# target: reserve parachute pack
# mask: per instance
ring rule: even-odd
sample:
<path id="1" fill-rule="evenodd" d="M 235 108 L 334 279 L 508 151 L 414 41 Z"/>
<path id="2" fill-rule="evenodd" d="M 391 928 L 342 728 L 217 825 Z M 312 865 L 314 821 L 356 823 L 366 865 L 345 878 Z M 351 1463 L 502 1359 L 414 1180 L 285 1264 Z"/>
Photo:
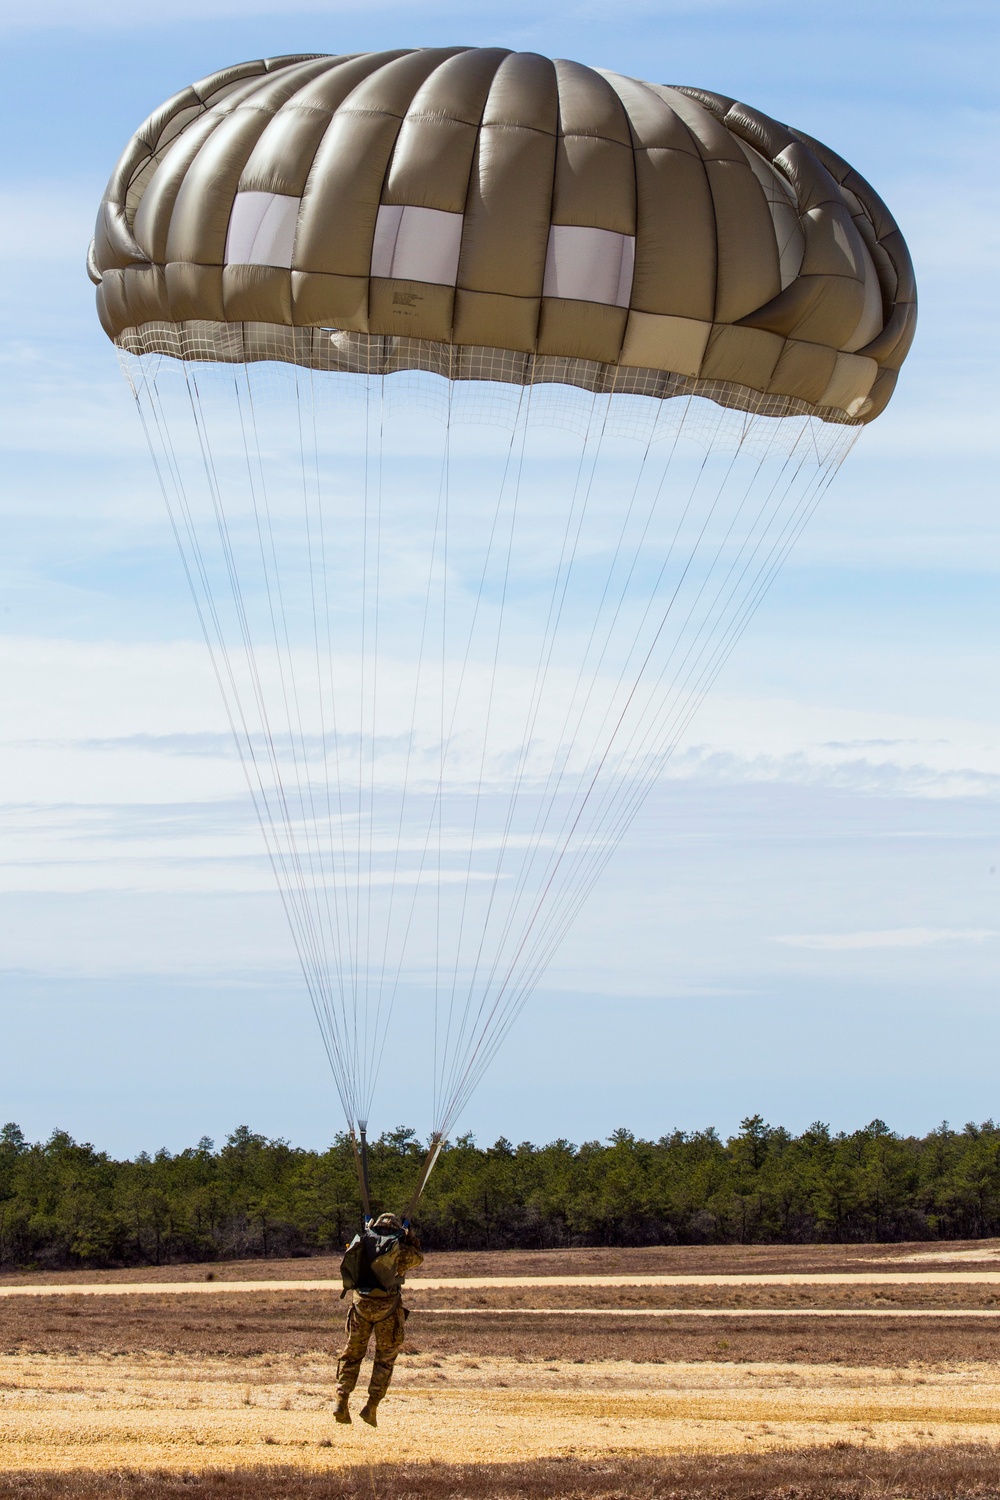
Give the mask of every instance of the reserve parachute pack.
<path id="1" fill-rule="evenodd" d="M 342 1297 L 349 1291 L 357 1290 L 367 1295 L 390 1295 L 396 1292 L 399 1286 L 398 1266 L 402 1235 L 393 1231 L 379 1231 L 369 1226 L 350 1243 L 341 1262 L 341 1274 L 343 1286 Z"/>

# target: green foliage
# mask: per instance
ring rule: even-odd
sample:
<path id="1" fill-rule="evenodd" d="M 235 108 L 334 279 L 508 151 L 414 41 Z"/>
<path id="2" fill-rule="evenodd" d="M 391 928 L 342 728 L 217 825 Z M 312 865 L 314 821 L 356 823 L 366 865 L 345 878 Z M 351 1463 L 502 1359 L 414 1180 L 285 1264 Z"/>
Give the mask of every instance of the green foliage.
<path id="1" fill-rule="evenodd" d="M 754 1115 L 727 1141 L 710 1129 L 644 1140 L 621 1128 L 606 1143 L 555 1141 L 542 1147 L 501 1139 L 488 1148 L 463 1135 L 445 1147 L 419 1210 L 425 1246 L 461 1249 L 682 1243 L 854 1241 L 980 1237 L 1000 1233 L 1000 1128 L 990 1120 L 955 1132 L 946 1122 L 923 1138 L 898 1136 L 880 1119 L 850 1134 L 834 1134 L 819 1121 L 796 1137 Z M 0 1264 L 78 1266 L 305 1255 L 341 1250 L 358 1226 L 357 1170 L 349 1136 L 339 1135 L 325 1152 L 304 1151 L 238 1127 L 218 1149 L 207 1137 L 175 1156 L 164 1150 L 119 1162 L 57 1129 L 45 1143 L 29 1143 L 13 1122 L 0 1129 Z M 415 1185 L 426 1148 L 413 1131 L 401 1126 L 369 1144 L 372 1210 L 402 1210 Z"/>

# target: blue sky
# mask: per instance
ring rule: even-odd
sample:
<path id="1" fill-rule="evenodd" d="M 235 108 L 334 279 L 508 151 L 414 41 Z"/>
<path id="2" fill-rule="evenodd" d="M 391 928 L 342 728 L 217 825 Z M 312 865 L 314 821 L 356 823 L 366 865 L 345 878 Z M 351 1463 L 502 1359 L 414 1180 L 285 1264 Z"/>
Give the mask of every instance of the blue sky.
<path id="1" fill-rule="evenodd" d="M 100 192 L 120 148 L 147 111 L 188 81 L 227 63 L 264 55 L 454 42 L 499 43 L 734 95 L 828 142 L 875 184 L 911 242 L 922 300 L 918 339 L 889 412 L 864 434 L 649 804 L 465 1117 L 480 1138 L 597 1137 L 624 1123 L 646 1134 L 713 1123 L 728 1131 L 753 1110 L 797 1128 L 818 1117 L 844 1129 L 880 1114 L 903 1130 L 1000 1114 L 994 1064 L 1000 1036 L 1000 611 L 997 501 L 1000 208 L 997 199 L 997 32 L 992 4 L 850 4 L 840 7 L 723 3 L 298 6 L 179 0 L 161 25 L 150 7 L 9 1 L 0 20 L 3 134 L 10 147 L 0 177 L 0 535 L 0 981 L 4 1019 L 0 1112 L 37 1136 L 59 1125 L 117 1151 L 184 1143 L 240 1123 L 309 1144 L 330 1138 L 338 1116 L 277 899 L 256 876 L 257 848 L 235 761 L 177 755 L 177 733 L 216 733 L 222 720 L 130 400 L 95 315 L 83 261 Z M 395 1091 L 383 1095 L 380 1124 L 426 1126 L 426 1087 L 405 1057 L 418 1042 L 404 1016 L 396 1038 Z M 204 857 L 214 830 L 227 857 Z"/>

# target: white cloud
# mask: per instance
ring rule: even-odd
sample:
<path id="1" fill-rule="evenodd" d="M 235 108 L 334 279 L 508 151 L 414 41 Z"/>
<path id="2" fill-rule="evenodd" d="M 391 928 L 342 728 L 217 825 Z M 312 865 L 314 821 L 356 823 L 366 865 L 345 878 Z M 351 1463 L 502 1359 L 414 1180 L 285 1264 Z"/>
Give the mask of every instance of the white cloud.
<path id="1" fill-rule="evenodd" d="M 1000 725 L 933 715 L 915 716 L 815 704 L 800 700 L 729 696 L 720 693 L 708 697 L 690 734 L 694 742 L 681 747 L 668 767 L 668 777 L 734 783 L 773 782 L 847 789 L 881 795 L 914 797 L 997 796 L 1000 792 Z"/>
<path id="2" fill-rule="evenodd" d="M 347 0 L 294 0 L 286 6 L 281 6 L 274 0 L 178 0 L 170 9 L 169 18 L 160 17 L 152 8 L 138 9 L 127 0 L 112 0 L 99 4 L 81 0 L 41 0 L 37 5 L 28 0 L 13 0 L 2 9 L 6 28 L 30 30 L 69 26 L 90 30 L 118 28 L 147 29 L 167 19 L 172 22 L 187 20 L 242 19 L 257 15 L 297 14 L 346 12 L 355 9 Z M 369 0 L 370 9 L 400 9 L 397 0 Z"/>

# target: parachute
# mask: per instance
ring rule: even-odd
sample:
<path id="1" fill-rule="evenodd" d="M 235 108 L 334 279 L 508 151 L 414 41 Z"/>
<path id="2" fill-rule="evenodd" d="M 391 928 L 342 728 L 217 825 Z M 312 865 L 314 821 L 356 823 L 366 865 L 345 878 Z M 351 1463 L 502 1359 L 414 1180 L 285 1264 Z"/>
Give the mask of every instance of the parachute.
<path id="1" fill-rule="evenodd" d="M 899 229 L 868 183 L 826 147 L 729 98 L 495 48 L 440 48 L 255 61 L 214 74 L 168 100 L 136 133 L 111 176 L 88 260 L 102 324 L 119 351 L 145 430 L 348 1127 L 362 1149 L 394 1015 L 418 1006 L 428 1035 L 432 1136 L 418 1194 L 441 1148 L 861 429 L 885 408 L 913 335 L 916 290 Z"/>

